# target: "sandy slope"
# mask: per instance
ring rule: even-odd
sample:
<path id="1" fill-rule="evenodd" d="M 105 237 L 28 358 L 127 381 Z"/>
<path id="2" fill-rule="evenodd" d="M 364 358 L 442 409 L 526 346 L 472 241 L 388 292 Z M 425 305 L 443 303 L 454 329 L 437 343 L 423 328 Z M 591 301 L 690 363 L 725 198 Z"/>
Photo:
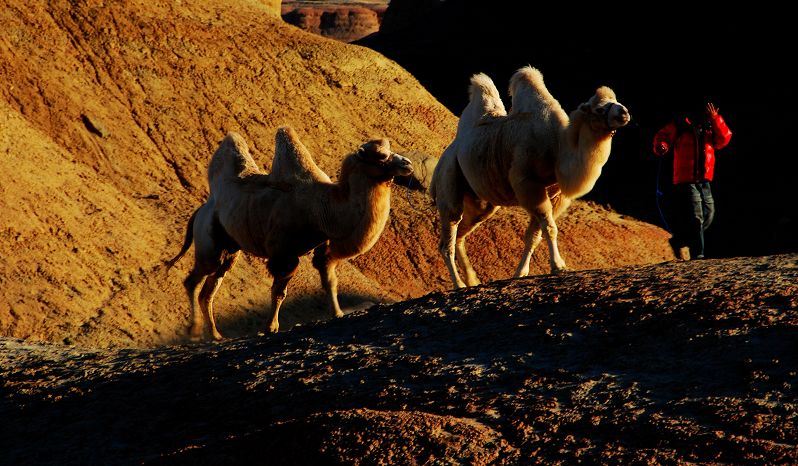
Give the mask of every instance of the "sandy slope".
<path id="1" fill-rule="evenodd" d="M 0 335 L 85 346 L 150 346 L 183 341 L 189 315 L 181 283 L 190 261 L 184 260 L 167 275 L 161 264 L 178 251 L 188 216 L 207 194 L 206 162 L 225 133 L 234 129 L 244 134 L 258 162 L 269 169 L 276 127 L 292 124 L 324 170 L 336 179 L 340 158 L 372 136 L 389 136 L 396 151 L 438 155 L 453 137 L 457 119 L 395 63 L 370 50 L 307 34 L 282 22 L 270 2 L 235 0 L 176 2 L 12 1 L 0 11 L 0 168 Z M 395 186 L 392 217 L 383 237 L 373 250 L 341 268 L 341 301 L 350 308 L 409 298 L 450 287 L 436 248 L 436 217 L 425 195 Z M 562 222 L 562 253 L 574 269 L 660 262 L 669 258 L 665 231 L 591 204 L 578 203 Z M 264 329 L 270 280 L 261 261 L 247 259 L 229 277 L 216 300 L 221 330 L 230 337 L 253 335 Z M 472 256 L 484 280 L 509 277 L 520 249 L 524 215 L 508 210 L 473 237 Z M 304 259 L 284 309 L 281 328 L 288 330 L 295 324 L 325 318 L 318 278 Z M 546 251 L 534 257 L 533 273 L 545 273 Z"/>

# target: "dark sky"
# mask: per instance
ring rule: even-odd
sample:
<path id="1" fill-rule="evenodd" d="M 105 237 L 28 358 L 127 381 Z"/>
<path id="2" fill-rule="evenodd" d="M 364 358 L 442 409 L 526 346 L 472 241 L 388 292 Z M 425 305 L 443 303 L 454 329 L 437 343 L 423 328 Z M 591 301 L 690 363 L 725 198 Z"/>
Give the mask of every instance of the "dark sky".
<path id="1" fill-rule="evenodd" d="M 743 7 L 712 10 L 707 7 L 676 8 L 672 2 L 657 6 L 663 11 L 622 11 L 613 4 L 602 4 L 603 11 L 587 11 L 570 3 L 557 4 L 545 11 L 519 10 L 519 5 L 535 5 L 539 3 L 498 0 L 490 2 L 393 0 L 384 19 L 393 22 L 390 34 L 382 32 L 357 42 L 384 53 L 414 74 L 424 86 L 457 116 L 466 105 L 469 76 L 485 71 L 503 93 L 514 70 L 528 64 L 541 69 L 549 89 L 568 112 L 588 98 L 599 85 L 609 85 L 633 115 L 633 124 L 617 133 L 610 160 L 593 191 L 585 197 L 608 205 L 620 212 L 663 226 L 656 203 L 658 161 L 651 154 L 652 135 L 676 110 L 710 98 L 718 107 L 734 133 L 731 144 L 719 153 L 713 189 L 717 210 L 716 222 L 707 234 L 709 256 L 759 255 L 798 251 L 798 197 L 791 190 L 798 181 L 798 155 L 790 148 L 796 88 L 790 66 L 794 54 L 791 17 L 786 11 L 768 10 L 767 14 Z"/>

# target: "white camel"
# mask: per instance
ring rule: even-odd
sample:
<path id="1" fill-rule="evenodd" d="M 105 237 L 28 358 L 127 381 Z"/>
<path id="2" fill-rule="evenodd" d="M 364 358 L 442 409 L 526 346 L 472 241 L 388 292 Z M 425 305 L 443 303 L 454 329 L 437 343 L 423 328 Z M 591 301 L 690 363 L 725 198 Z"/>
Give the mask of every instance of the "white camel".
<path id="1" fill-rule="evenodd" d="M 558 249 L 556 218 L 570 205 L 571 200 L 584 195 L 592 189 L 610 155 L 612 138 L 617 129 L 629 123 L 631 117 L 625 106 L 618 102 L 614 92 L 606 86 L 599 87 L 593 96 L 568 115 L 546 88 L 540 71 L 529 65 L 518 70 L 510 79 L 511 112 L 506 112 L 498 91 L 490 78 L 482 73 L 472 76 L 469 90 L 470 100 L 460 118 L 455 138 L 442 155 L 435 168 L 429 190 L 439 212 L 441 224 L 439 248 L 452 279 L 455 288 L 477 285 L 479 281 L 466 253 L 465 239 L 477 226 L 496 212 L 500 206 L 521 206 L 530 214 L 530 221 L 525 233 L 525 247 L 514 274 L 515 278 L 527 275 L 532 254 L 542 237 L 546 238 L 549 250 L 551 271 L 555 273 L 567 269 Z M 459 275 L 455 260 L 465 274 L 465 282 Z"/>
<path id="2" fill-rule="evenodd" d="M 392 178 L 398 175 L 406 176 L 412 173 L 412 164 L 408 159 L 392 152 L 388 139 L 372 139 L 342 161 L 339 181 L 335 184 L 316 164 L 291 127 L 282 127 L 277 130 L 275 156 L 270 175 L 260 170 L 249 153 L 247 144 L 239 134 L 232 132 L 225 137 L 211 159 L 208 173 L 210 192 L 207 201 L 194 212 L 189 221 L 182 250 L 167 264 L 170 268 L 187 252 L 193 241 L 195 248 L 195 265 L 184 282 L 190 301 L 192 316 L 190 336 L 194 341 L 202 337 L 201 310 L 213 338 L 217 340 L 223 338 L 216 326 L 212 307 L 214 294 L 242 251 L 267 259 L 267 267 L 272 276 L 270 333 L 279 331 L 279 311 L 287 293 L 287 286 L 298 266 L 300 257 L 313 252 L 312 264 L 318 269 L 332 315 L 338 317 L 343 315 L 338 302 L 336 266 L 341 261 L 367 252 L 378 241 L 389 215 Z"/>

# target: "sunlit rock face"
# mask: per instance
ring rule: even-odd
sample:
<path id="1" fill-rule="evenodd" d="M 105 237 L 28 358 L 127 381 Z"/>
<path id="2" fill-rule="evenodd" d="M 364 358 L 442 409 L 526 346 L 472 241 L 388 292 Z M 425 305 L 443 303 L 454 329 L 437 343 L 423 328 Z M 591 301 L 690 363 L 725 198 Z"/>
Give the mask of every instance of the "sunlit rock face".
<path id="1" fill-rule="evenodd" d="M 349 42 L 360 39 L 379 30 L 383 14 L 387 7 L 387 3 L 367 4 L 330 4 L 321 2 L 309 3 L 291 2 L 282 4 L 282 17 L 285 22 L 296 26 L 306 31 L 342 41 Z"/>

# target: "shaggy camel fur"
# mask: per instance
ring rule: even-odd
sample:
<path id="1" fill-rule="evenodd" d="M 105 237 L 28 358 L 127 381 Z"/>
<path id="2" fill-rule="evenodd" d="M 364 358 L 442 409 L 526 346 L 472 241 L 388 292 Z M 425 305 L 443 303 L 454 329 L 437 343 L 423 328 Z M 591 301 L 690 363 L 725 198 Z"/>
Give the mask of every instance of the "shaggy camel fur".
<path id="1" fill-rule="evenodd" d="M 279 331 L 279 310 L 286 296 L 287 285 L 298 267 L 300 257 L 313 252 L 312 263 L 319 272 L 332 314 L 337 318 L 343 315 L 338 302 L 336 266 L 340 261 L 357 256 L 371 249 L 381 234 L 389 215 L 392 178 L 412 174 L 412 165 L 408 159 L 392 152 L 388 139 L 371 140 L 343 159 L 340 172 L 340 180 L 335 184 L 316 164 L 291 127 L 282 127 L 277 130 L 275 157 L 270 175 L 265 174 L 256 165 L 243 138 L 234 132 L 228 133 L 212 157 L 208 171 L 210 194 L 207 201 L 195 211 L 188 223 L 184 244 L 179 254 L 168 263 L 169 268 L 185 254 L 193 242 L 195 246 L 195 264 L 184 283 L 189 296 L 192 312 L 191 339 L 201 339 L 202 330 L 201 311 L 215 340 L 223 338 L 216 327 L 212 306 L 214 294 L 242 251 L 267 259 L 267 267 L 272 276 L 270 333 Z"/>
<path id="2" fill-rule="evenodd" d="M 627 124 L 631 117 L 626 108 L 617 101 L 614 93 L 609 87 L 600 87 L 589 100 L 567 115 L 545 86 L 539 70 L 528 66 L 520 69 L 512 76 L 509 89 L 512 100 L 511 111 L 507 114 L 498 91 L 490 78 L 482 72 L 471 77 L 470 100 L 460 118 L 455 138 L 442 155 L 434 171 L 429 191 L 439 212 L 441 223 L 439 250 L 446 264 L 455 288 L 477 285 L 479 281 L 466 253 L 465 239 L 477 226 L 496 212 L 500 206 L 522 206 L 531 216 L 525 235 L 525 248 L 514 274 L 516 278 L 528 274 L 531 255 L 543 236 L 547 239 L 552 273 L 564 270 L 566 265 L 558 250 L 555 218 L 568 208 L 572 200 L 590 192 L 609 157 L 612 137 L 617 129 Z M 465 282 L 460 278 L 455 261 L 465 274 Z"/>

